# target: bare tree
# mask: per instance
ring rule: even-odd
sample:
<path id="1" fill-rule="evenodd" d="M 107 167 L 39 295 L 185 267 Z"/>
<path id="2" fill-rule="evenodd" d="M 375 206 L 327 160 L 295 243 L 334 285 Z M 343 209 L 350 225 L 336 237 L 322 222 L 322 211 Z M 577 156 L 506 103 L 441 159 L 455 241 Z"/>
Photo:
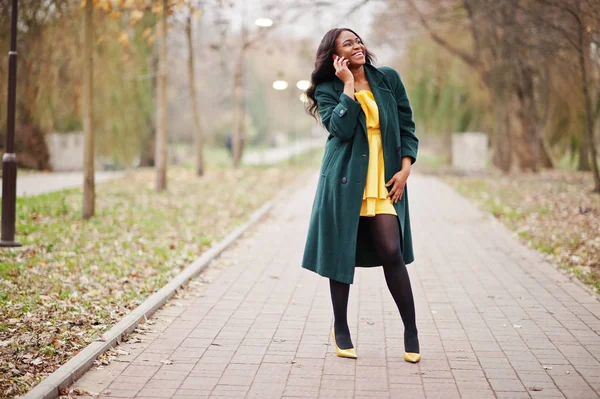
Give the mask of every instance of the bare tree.
<path id="1" fill-rule="evenodd" d="M 506 4 L 488 0 L 458 0 L 442 1 L 426 0 L 420 5 L 414 0 L 405 0 L 411 15 L 416 16 L 422 27 L 426 30 L 433 41 L 462 60 L 477 73 L 491 94 L 494 111 L 495 128 L 492 136 L 493 164 L 505 172 L 511 169 L 513 148 L 514 144 L 511 136 L 511 106 L 512 96 L 510 91 L 512 72 L 507 62 L 510 58 L 511 49 L 508 40 L 514 28 L 514 13 Z M 472 43 L 471 49 L 468 50 L 454 44 L 444 35 L 442 30 L 457 24 L 467 27 Z M 453 14 L 457 9 L 464 11 L 457 16 Z M 428 14 L 420 8 L 424 6 L 428 7 Z"/>
<path id="2" fill-rule="evenodd" d="M 157 111 L 156 134 L 156 168 L 157 172 L 156 181 L 156 190 L 159 191 L 165 190 L 167 186 L 167 178 L 166 180 L 167 168 L 168 145 L 167 138 L 167 43 L 167 20 L 169 7 L 168 6 L 168 0 L 162 0 L 162 11 L 160 16 L 159 29 L 160 40 L 159 49 L 159 66 L 157 88 Z"/>
<path id="3" fill-rule="evenodd" d="M 598 155 L 593 133 L 594 129 L 592 105 L 592 101 L 588 86 L 589 81 L 587 64 L 589 60 L 589 52 L 590 42 L 587 32 L 587 27 L 584 22 L 583 7 L 582 1 L 576 1 L 575 9 L 563 8 L 576 22 L 577 28 L 577 47 L 575 48 L 578 54 L 578 58 L 581 76 L 581 86 L 585 104 L 586 130 L 589 147 L 593 173 L 594 177 L 594 192 L 600 193 L 600 173 L 598 165 Z"/>
<path id="4" fill-rule="evenodd" d="M 244 130 L 245 110 L 244 97 L 245 89 L 244 72 L 246 68 L 246 59 L 247 51 L 256 43 L 266 36 L 271 30 L 271 28 L 264 28 L 253 33 L 249 32 L 246 22 L 246 15 L 247 1 L 241 2 L 242 12 L 242 24 L 238 48 L 234 66 L 233 79 L 232 104 L 233 117 L 232 118 L 232 142 L 233 164 L 234 168 L 239 167 L 243 155 L 244 143 Z M 309 12 L 313 7 L 309 4 L 297 4 L 292 7 L 283 6 L 274 2 L 272 6 L 268 7 L 271 11 L 276 11 L 273 19 L 279 24 L 283 25 L 297 18 L 303 13 Z"/>
<path id="5" fill-rule="evenodd" d="M 580 167 L 584 167 L 590 161 L 594 179 L 594 191 L 600 193 L 600 174 L 598 164 L 598 153 L 594 137 L 594 122 L 596 117 L 594 109 L 600 107 L 600 101 L 595 105 L 589 88 L 593 87 L 590 77 L 589 67 L 590 59 L 590 50 L 594 39 L 593 32 L 600 27 L 600 2 L 593 0 L 537 0 L 542 6 L 529 10 L 529 15 L 541 29 L 542 35 L 558 39 L 551 42 L 558 47 L 565 47 L 573 53 L 579 70 L 580 88 L 584 104 L 585 126 L 585 139 L 580 145 Z M 589 158 L 585 151 L 589 149 Z M 594 45 L 598 46 L 598 40 Z"/>
<path id="6" fill-rule="evenodd" d="M 194 143 L 195 165 L 196 174 L 201 177 L 204 173 L 204 168 L 203 145 L 204 141 L 203 132 L 200 121 L 200 114 L 198 108 L 198 102 L 195 82 L 194 51 L 192 29 L 192 22 L 193 8 L 190 4 L 188 14 L 185 25 L 185 30 L 188 47 L 188 65 L 189 83 L 191 103 L 194 128 Z"/>
<path id="7" fill-rule="evenodd" d="M 232 103 L 233 110 L 232 133 L 232 143 L 233 165 L 235 169 L 240 166 L 243 151 L 244 135 L 243 129 L 245 117 L 244 96 L 244 76 L 246 53 L 250 45 L 248 38 L 248 32 L 245 20 L 245 15 L 246 5 L 244 2 L 242 17 L 241 42 L 235 65 L 233 83 L 234 81 Z"/>
<path id="8" fill-rule="evenodd" d="M 95 209 L 94 149 L 93 112 L 93 49 L 94 35 L 93 24 L 94 8 L 92 0 L 87 0 L 85 6 L 84 18 L 83 59 L 83 91 L 82 95 L 84 138 L 85 142 L 84 147 L 84 175 L 83 198 L 83 219 L 89 219 L 94 215 Z"/>
<path id="9" fill-rule="evenodd" d="M 598 4 L 598 0 L 509 0 L 500 2 L 489 0 L 388 0 L 387 4 L 408 22 L 416 19 L 433 41 L 461 60 L 477 73 L 490 95 L 493 108 L 494 126 L 492 137 L 493 164 L 503 171 L 509 171 L 514 160 L 521 171 L 537 171 L 540 165 L 550 165 L 551 161 L 548 152 L 548 143 L 544 143 L 541 132 L 548 121 L 548 87 L 551 77 L 544 66 L 554 61 L 564 50 L 563 39 L 556 41 L 557 34 L 549 34 L 549 29 L 542 29 L 539 21 L 550 22 L 558 28 L 564 29 L 564 23 L 557 23 L 548 6 L 550 3 L 563 5 L 580 2 L 590 9 L 585 14 L 591 16 L 596 14 L 591 10 L 591 4 Z M 457 33 L 463 39 L 466 32 L 469 37 L 468 44 L 455 39 Z M 577 36 L 570 41 L 577 42 Z M 564 13 L 560 18 L 567 19 Z"/>

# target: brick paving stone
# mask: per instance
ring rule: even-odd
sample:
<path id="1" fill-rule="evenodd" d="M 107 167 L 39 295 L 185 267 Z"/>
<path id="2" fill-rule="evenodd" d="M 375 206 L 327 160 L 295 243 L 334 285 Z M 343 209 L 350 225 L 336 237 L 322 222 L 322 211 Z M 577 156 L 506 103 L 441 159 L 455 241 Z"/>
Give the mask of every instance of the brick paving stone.
<path id="1" fill-rule="evenodd" d="M 525 391 L 525 388 L 520 380 L 516 379 L 493 379 L 488 379 L 489 383 L 494 391 L 513 392 L 520 392 Z"/>
<path id="2" fill-rule="evenodd" d="M 354 389 L 346 389 L 343 387 L 339 387 L 335 388 L 323 388 L 319 391 L 318 398 L 343 398 L 343 399 L 354 396 Z"/>
<path id="3" fill-rule="evenodd" d="M 209 398 L 211 393 L 211 390 L 201 390 L 195 389 L 191 390 L 185 389 L 178 389 L 173 397 L 173 399 L 189 399 L 196 398 L 200 399 Z"/>
<path id="4" fill-rule="evenodd" d="M 179 389 L 190 390 L 212 390 L 216 386 L 220 379 L 220 377 L 202 377 L 190 376 L 180 385 Z"/>
<path id="5" fill-rule="evenodd" d="M 393 398 L 400 397 L 410 397 L 408 398 L 417 397 L 424 397 L 424 390 L 421 385 L 405 384 L 390 384 L 390 393 Z"/>
<path id="6" fill-rule="evenodd" d="M 109 388 L 101 392 L 101 396 L 105 396 L 121 398 L 134 398 L 137 394 L 139 391 L 139 389 L 132 388 L 122 389 L 113 389 Z"/>
<path id="7" fill-rule="evenodd" d="M 89 370 L 73 387 L 113 398 L 169 398 L 178 399 L 231 397 L 268 398 L 480 398 L 599 398 L 600 389 L 600 303 L 592 295 L 544 260 L 543 256 L 520 243 L 514 234 L 435 178 L 414 173 L 410 180 L 411 213 L 416 262 L 408 266 L 414 294 L 423 358 L 417 366 L 403 361 L 403 327 L 380 268 L 358 269 L 350 293 L 348 319 L 359 360 L 337 358 L 329 333 L 332 320 L 328 281 L 299 267 L 317 178 L 313 176 L 295 189 L 261 222 L 214 261 L 193 286 L 156 313 L 142 343 L 122 343 L 127 353 L 105 368 Z"/>
<path id="8" fill-rule="evenodd" d="M 148 397 L 161 398 L 169 398 L 173 396 L 177 390 L 177 388 L 160 388 L 151 386 L 147 386 L 139 392 L 135 397 Z"/>
<path id="9" fill-rule="evenodd" d="M 529 399 L 532 397 L 528 394 L 530 393 L 522 392 L 512 392 L 496 391 L 494 393 L 498 399 Z"/>
<path id="10" fill-rule="evenodd" d="M 496 397 L 492 390 L 486 390 L 484 391 L 483 391 L 461 392 L 461 399 L 495 399 Z"/>
<path id="11" fill-rule="evenodd" d="M 466 392 L 491 390 L 490 384 L 487 379 L 483 378 L 475 378 L 468 381 L 456 381 L 456 385 L 461 393 Z"/>
<path id="12" fill-rule="evenodd" d="M 141 390 L 148 382 L 150 378 L 142 377 L 120 376 L 111 383 L 108 387 L 108 389 L 113 390 L 117 390 L 132 389 Z"/>
<path id="13" fill-rule="evenodd" d="M 529 391 L 529 396 L 530 394 L 532 398 L 565 398 L 565 397 L 561 392 L 560 390 L 554 388 L 552 389 L 544 389 L 540 391 Z"/>

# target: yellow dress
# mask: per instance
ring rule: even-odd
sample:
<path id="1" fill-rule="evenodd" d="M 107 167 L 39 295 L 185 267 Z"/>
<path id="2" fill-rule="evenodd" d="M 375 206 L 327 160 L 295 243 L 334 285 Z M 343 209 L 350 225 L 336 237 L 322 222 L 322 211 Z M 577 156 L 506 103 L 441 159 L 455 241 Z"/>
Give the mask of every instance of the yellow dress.
<path id="1" fill-rule="evenodd" d="M 396 214 L 390 198 L 387 198 L 388 192 L 385 183 L 384 163 L 381 132 L 380 129 L 378 108 L 372 92 L 367 90 L 361 90 L 355 93 L 355 98 L 361 105 L 366 117 L 366 123 L 368 135 L 369 149 L 369 160 L 366 183 L 363 195 L 363 199 L 360 216 L 367 216 L 372 217 L 378 214 Z"/>

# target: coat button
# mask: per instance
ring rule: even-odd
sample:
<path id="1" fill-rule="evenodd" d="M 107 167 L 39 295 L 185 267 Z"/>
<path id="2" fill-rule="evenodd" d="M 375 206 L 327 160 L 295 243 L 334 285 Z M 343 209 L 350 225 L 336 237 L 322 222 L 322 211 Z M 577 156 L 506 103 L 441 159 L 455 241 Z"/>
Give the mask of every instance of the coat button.
<path id="1" fill-rule="evenodd" d="M 347 180 L 346 176 L 345 178 L 344 176 L 341 181 L 342 181 L 343 184 L 346 184 Z"/>
<path id="2" fill-rule="evenodd" d="M 397 151 L 400 151 L 401 150 L 401 146 L 399 144 L 396 148 Z"/>
<path id="3" fill-rule="evenodd" d="M 342 115 L 345 113 L 345 109 L 344 111 L 343 109 L 339 111 L 339 114 Z"/>

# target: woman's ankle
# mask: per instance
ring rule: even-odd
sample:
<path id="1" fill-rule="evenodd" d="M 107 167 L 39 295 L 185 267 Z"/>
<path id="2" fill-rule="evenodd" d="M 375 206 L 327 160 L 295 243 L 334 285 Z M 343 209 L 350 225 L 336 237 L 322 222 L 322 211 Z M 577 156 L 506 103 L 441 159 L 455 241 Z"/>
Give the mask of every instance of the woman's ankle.
<path id="1" fill-rule="evenodd" d="M 418 336 L 418 332 L 416 328 L 408 330 L 405 330 L 404 334 L 404 338 L 405 352 L 416 353 L 420 353 L 420 348 Z"/>

